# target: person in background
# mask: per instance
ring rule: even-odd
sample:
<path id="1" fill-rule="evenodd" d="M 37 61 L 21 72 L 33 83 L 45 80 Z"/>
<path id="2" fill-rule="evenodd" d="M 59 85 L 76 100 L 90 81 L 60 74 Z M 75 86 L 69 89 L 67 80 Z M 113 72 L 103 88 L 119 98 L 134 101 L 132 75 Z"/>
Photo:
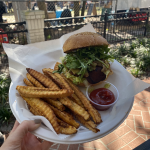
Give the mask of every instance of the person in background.
<path id="1" fill-rule="evenodd" d="M 59 7 L 62 9 L 63 7 L 63 2 L 57 2 Z"/>
<path id="2" fill-rule="evenodd" d="M 7 6 L 6 2 L 4 2 L 5 8 L 5 12 L 8 13 Z"/>
<path id="3" fill-rule="evenodd" d="M 68 8 L 68 5 L 67 8 L 68 9 L 66 9 L 61 13 L 61 17 L 59 18 L 73 17 L 71 16 L 71 12 Z M 64 24 L 69 24 L 67 23 L 72 24 L 72 19 L 68 19 L 70 20 L 62 20 L 61 22 Z"/>
<path id="4" fill-rule="evenodd" d="M 71 2 L 70 7 L 72 10 L 74 7 L 74 2 Z"/>
<path id="5" fill-rule="evenodd" d="M 0 23 L 3 23 L 3 18 L 2 17 L 3 13 L 6 13 L 5 9 L 5 5 L 4 5 L 3 1 L 0 1 Z"/>
<path id="6" fill-rule="evenodd" d="M 12 12 L 12 9 L 11 11 L 12 7 L 12 2 L 8 2 L 8 6 L 9 12 Z"/>
<path id="7" fill-rule="evenodd" d="M 32 8 L 32 10 L 35 10 L 36 5 L 37 7 L 37 2 L 36 4 L 35 2 Z"/>
<path id="8" fill-rule="evenodd" d="M 40 142 L 42 141 L 33 135 L 34 134 L 29 133 L 39 128 L 41 124 L 41 120 L 37 119 L 34 120 L 29 120 L 24 121 L 20 124 L 16 121 L 12 130 L 10 134 L 6 140 L 1 147 L 0 150 L 48 150 L 51 146 L 54 143 L 46 141 Z"/>

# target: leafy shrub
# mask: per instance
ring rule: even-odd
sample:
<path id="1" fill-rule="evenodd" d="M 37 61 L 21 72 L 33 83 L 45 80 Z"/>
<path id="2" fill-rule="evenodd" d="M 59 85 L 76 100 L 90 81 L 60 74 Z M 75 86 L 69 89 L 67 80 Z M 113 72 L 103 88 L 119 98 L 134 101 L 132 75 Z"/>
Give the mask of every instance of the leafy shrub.
<path id="1" fill-rule="evenodd" d="M 8 122 L 12 114 L 12 113 L 9 106 L 8 99 L 9 88 L 11 81 L 9 77 L 8 78 L 7 74 L 1 74 L 0 77 L 0 124 L 4 123 L 5 121 L 8 125 Z"/>
<path id="2" fill-rule="evenodd" d="M 9 88 L 11 80 L 10 79 L 7 75 L 8 74 L 1 74 L 0 77 L 0 102 L 3 103 L 7 101 L 8 97 Z"/>
<path id="3" fill-rule="evenodd" d="M 119 46 L 112 49 L 111 48 L 110 54 L 113 55 L 116 60 L 122 64 L 125 68 L 129 67 L 128 70 L 136 77 L 138 77 L 144 74 L 147 74 L 147 71 L 150 71 L 150 39 L 146 38 L 141 38 L 143 39 L 137 39 L 132 41 L 128 43 L 125 43 Z"/>
<path id="4" fill-rule="evenodd" d="M 0 120 L 1 124 L 6 123 L 7 123 L 7 126 L 12 115 L 11 109 L 10 109 L 8 105 L 7 106 L 3 107 L 5 106 L 1 107 L 0 112 Z"/>

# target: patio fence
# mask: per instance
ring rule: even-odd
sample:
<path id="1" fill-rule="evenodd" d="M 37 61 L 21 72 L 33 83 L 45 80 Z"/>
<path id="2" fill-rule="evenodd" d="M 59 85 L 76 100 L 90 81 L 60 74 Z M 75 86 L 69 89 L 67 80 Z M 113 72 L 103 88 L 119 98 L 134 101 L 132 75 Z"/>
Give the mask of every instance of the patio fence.
<path id="1" fill-rule="evenodd" d="M 62 18 L 49 19 L 45 19 L 45 29 L 44 27 L 45 35 L 45 40 L 50 40 L 59 38 L 63 35 L 70 32 L 74 31 L 82 27 L 88 23 L 91 23 L 95 29 L 97 33 L 101 35 L 105 38 L 106 38 L 109 43 L 113 43 L 132 39 L 146 36 L 147 32 L 146 31 L 146 25 L 148 24 L 149 16 L 149 12 L 147 11 L 142 11 L 138 12 L 120 13 L 108 14 L 106 11 L 105 15 L 85 16 L 72 17 Z"/>
<path id="2" fill-rule="evenodd" d="M 8 59 L 6 54 L 3 50 L 1 43 L 5 43 L 18 44 L 24 45 L 27 44 L 27 40 L 26 35 L 27 29 L 25 29 L 25 26 L 26 22 L 17 22 L 19 23 L 15 22 L 17 23 L 0 23 L 0 74 L 6 72 L 6 69 L 8 69 Z"/>
<path id="3" fill-rule="evenodd" d="M 44 10 L 45 14 L 45 25 L 44 29 L 45 33 L 45 40 L 49 40 L 56 39 L 67 33 L 74 31 L 82 27 L 86 24 L 90 22 L 93 26 L 98 34 L 102 35 L 109 43 L 113 43 L 122 41 L 135 38 L 146 36 L 147 32 L 146 31 L 146 24 L 148 23 L 149 15 L 148 11 L 139 11 L 131 12 L 133 10 L 128 10 L 129 12 L 113 14 L 111 14 L 112 6 L 110 0 L 106 0 L 92 1 L 91 2 L 83 0 L 84 1 L 52 1 L 48 0 L 44 1 L 40 0 L 34 1 L 28 1 L 24 0 L 20 1 L 11 0 L 13 1 L 4 0 L 4 6 L 0 6 L 0 14 L 3 10 L 5 12 L 3 15 L 3 19 L 5 23 L 1 24 L 0 22 L 0 27 L 6 32 L 8 33 L 9 41 L 10 43 L 21 44 L 27 44 L 26 34 L 24 34 L 27 30 L 26 31 L 24 25 L 19 25 L 18 23 L 22 22 L 21 15 L 15 15 L 24 10 Z M 122 11 L 127 11 L 126 9 Z M 23 29 L 24 31 L 19 31 Z M 115 1 L 117 0 L 112 0 Z M 141 10 L 143 9 L 138 9 Z"/>

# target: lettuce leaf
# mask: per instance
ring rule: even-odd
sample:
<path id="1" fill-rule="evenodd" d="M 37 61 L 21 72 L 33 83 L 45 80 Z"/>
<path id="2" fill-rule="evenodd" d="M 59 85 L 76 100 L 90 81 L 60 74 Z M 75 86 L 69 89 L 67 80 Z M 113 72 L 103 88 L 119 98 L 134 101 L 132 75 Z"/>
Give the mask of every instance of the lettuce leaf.
<path id="1" fill-rule="evenodd" d="M 70 78 L 73 82 L 73 83 L 77 85 L 83 82 L 84 80 L 85 79 L 80 77 L 82 76 L 78 76 L 78 77 L 73 75 L 70 73 L 69 72 L 65 67 L 63 70 L 63 72 L 67 78 Z"/>
<path id="2" fill-rule="evenodd" d="M 59 73 L 59 75 L 62 71 L 64 67 L 62 64 L 59 64 L 58 66 L 58 70 L 54 70 L 53 73 Z"/>
<path id="3" fill-rule="evenodd" d="M 80 71 L 78 73 L 78 77 L 74 76 L 68 72 L 68 77 L 72 77 L 74 82 L 76 83 L 80 83 L 83 82 L 84 76 L 84 74 L 88 71 L 92 71 L 93 69 L 92 64 L 94 61 L 98 61 L 102 63 L 105 69 L 103 71 L 106 75 L 106 76 L 108 75 L 110 71 L 109 67 L 109 63 L 106 62 L 113 61 L 114 59 L 114 57 L 108 54 L 110 50 L 108 47 L 109 46 L 96 46 L 94 47 L 89 47 L 78 49 L 76 51 L 68 53 L 63 60 L 62 63 L 65 69 L 71 70 L 72 69 L 80 69 Z M 105 61 L 106 60 L 108 61 Z"/>

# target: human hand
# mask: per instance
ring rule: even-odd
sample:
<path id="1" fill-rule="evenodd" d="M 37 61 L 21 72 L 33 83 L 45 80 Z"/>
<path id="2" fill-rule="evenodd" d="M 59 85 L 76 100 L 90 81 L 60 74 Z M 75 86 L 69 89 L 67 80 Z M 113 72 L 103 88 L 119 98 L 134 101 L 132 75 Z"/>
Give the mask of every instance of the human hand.
<path id="1" fill-rule="evenodd" d="M 24 121 L 20 124 L 16 121 L 12 130 L 6 141 L 4 143 L 0 149 L 1 150 L 48 150 L 53 143 L 46 141 L 45 141 L 42 143 L 39 141 L 37 137 L 36 137 L 32 134 L 30 132 L 35 130 L 40 127 L 41 123 L 41 120 L 35 119 L 37 120 Z"/>

